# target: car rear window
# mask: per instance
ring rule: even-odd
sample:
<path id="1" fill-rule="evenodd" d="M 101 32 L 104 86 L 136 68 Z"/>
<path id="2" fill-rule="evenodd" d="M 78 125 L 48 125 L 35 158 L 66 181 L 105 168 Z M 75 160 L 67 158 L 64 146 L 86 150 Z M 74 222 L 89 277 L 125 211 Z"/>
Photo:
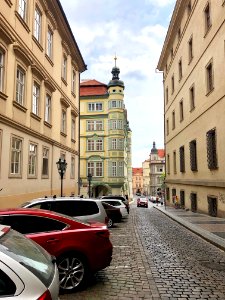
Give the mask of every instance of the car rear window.
<path id="1" fill-rule="evenodd" d="M 52 206 L 52 210 L 63 214 L 76 217 L 77 216 L 82 216 L 91 215 L 99 213 L 99 208 L 96 202 L 94 201 L 82 200 L 74 201 L 70 200 L 68 201 L 65 200 L 61 201 L 55 201 L 53 205 Z"/>
<path id="2" fill-rule="evenodd" d="M 41 247 L 37 244 L 31 240 L 26 238 L 21 234 L 11 229 L 7 234 L 3 235 L 0 239 L 0 250 L 6 254 L 14 259 L 34 274 L 48 287 L 51 283 L 54 275 L 55 269 L 54 265 L 52 262 L 52 257 Z"/>

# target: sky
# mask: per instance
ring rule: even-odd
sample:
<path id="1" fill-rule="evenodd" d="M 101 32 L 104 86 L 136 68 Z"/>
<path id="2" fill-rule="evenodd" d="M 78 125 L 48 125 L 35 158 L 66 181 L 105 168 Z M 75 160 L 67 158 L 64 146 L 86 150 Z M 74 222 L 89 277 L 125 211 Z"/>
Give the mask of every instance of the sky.
<path id="1" fill-rule="evenodd" d="M 106 84 L 112 79 L 111 71 L 115 64 L 114 58 L 116 54 L 117 59 L 116 63 L 120 70 L 120 79 L 125 83 L 124 98 L 124 103 L 127 110 L 129 124 L 132 131 L 132 167 L 142 167 L 142 162 L 148 159 L 153 143 L 156 142 L 156 148 L 160 149 L 164 148 L 163 94 L 163 80 L 162 73 L 157 70 L 157 66 L 169 24 L 175 4 L 176 0 L 64 0 L 60 0 L 65 13 L 83 58 L 87 66 L 87 70 L 81 74 L 81 79 L 93 79 Z"/>

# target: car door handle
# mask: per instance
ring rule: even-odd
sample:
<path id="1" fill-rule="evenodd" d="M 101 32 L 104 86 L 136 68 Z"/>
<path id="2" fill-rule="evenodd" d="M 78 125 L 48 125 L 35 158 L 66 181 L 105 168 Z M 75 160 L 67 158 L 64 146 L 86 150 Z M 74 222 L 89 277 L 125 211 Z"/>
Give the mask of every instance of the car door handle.
<path id="1" fill-rule="evenodd" d="M 59 242 L 59 239 L 51 239 L 46 242 L 48 243 L 54 243 Z"/>

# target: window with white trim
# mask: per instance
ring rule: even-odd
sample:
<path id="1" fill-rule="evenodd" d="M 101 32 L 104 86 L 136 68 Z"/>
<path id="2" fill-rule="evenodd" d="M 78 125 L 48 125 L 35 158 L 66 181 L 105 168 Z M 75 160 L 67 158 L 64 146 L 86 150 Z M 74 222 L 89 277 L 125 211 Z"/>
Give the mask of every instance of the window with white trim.
<path id="1" fill-rule="evenodd" d="M 102 131 L 103 129 L 103 120 L 88 120 L 87 123 L 87 131 Z"/>
<path id="2" fill-rule="evenodd" d="M 16 80 L 16 102 L 23 106 L 24 106 L 25 90 L 25 71 L 19 67 L 17 67 Z"/>
<path id="3" fill-rule="evenodd" d="M 97 177 L 102 177 L 103 175 L 103 162 L 99 161 L 91 161 L 93 162 L 88 162 L 87 167 L 87 174 L 92 174 L 92 176 Z"/>
<path id="4" fill-rule="evenodd" d="M 109 141 L 109 150 L 123 150 L 124 148 L 124 139 L 118 138 L 110 138 Z"/>
<path id="5" fill-rule="evenodd" d="M 42 154 L 42 176 L 46 176 L 44 177 L 48 176 L 49 172 L 49 149 L 45 147 L 43 147 Z"/>
<path id="6" fill-rule="evenodd" d="M 75 141 L 76 134 L 75 133 L 76 126 L 76 122 L 74 118 L 72 118 L 71 123 L 71 139 Z"/>
<path id="7" fill-rule="evenodd" d="M 103 139 L 101 138 L 96 138 L 98 139 L 91 138 L 93 139 L 88 139 L 87 144 L 87 151 L 103 151 Z"/>
<path id="8" fill-rule="evenodd" d="M 74 69 L 72 72 L 72 80 L 71 87 L 71 91 L 74 95 L 76 92 L 76 73 Z"/>
<path id="9" fill-rule="evenodd" d="M 66 109 L 64 108 L 62 108 L 61 115 L 61 132 L 65 134 L 66 134 Z"/>
<path id="10" fill-rule="evenodd" d="M 67 78 L 67 57 L 64 53 L 62 60 L 62 77 L 66 82 Z"/>
<path id="11" fill-rule="evenodd" d="M 39 43 L 41 42 L 41 27 L 42 17 L 41 12 L 38 8 L 37 6 L 35 9 L 34 24 L 34 36 Z"/>
<path id="12" fill-rule="evenodd" d="M 33 88 L 33 94 L 32 109 L 32 113 L 33 113 L 38 116 L 39 112 L 40 96 L 40 86 L 35 82 L 34 81 Z"/>
<path id="13" fill-rule="evenodd" d="M 114 108 L 123 108 L 123 101 L 121 100 L 110 100 L 109 103 L 109 109 Z"/>
<path id="14" fill-rule="evenodd" d="M 21 175 L 22 157 L 22 139 L 16 138 L 17 137 L 12 137 L 11 142 L 11 158 L 10 165 L 11 165 L 10 169 L 10 173 L 13 175 Z"/>
<path id="15" fill-rule="evenodd" d="M 29 150 L 28 167 L 28 176 L 32 176 L 33 177 L 37 175 L 37 145 L 32 143 L 30 143 L 29 146 Z"/>
<path id="16" fill-rule="evenodd" d="M 3 92 L 4 84 L 4 77 L 5 61 L 5 53 L 0 47 L 0 91 Z"/>
<path id="17" fill-rule="evenodd" d="M 111 177 L 123 177 L 124 175 L 124 161 L 110 161 L 108 165 L 109 166 L 109 170 L 108 170 L 110 178 Z"/>
<path id="18" fill-rule="evenodd" d="M 52 59 L 53 55 L 53 34 L 52 30 L 48 27 L 47 36 L 47 47 L 46 52 L 49 58 Z"/>
<path id="19" fill-rule="evenodd" d="M 25 21 L 26 21 L 27 7 L 27 0 L 19 0 L 18 12 L 21 18 Z"/>
<path id="20" fill-rule="evenodd" d="M 49 123 L 50 125 L 51 123 L 51 96 L 48 94 L 46 94 L 45 110 L 45 122 Z"/>
<path id="21" fill-rule="evenodd" d="M 88 103 L 88 111 L 102 111 L 103 109 L 103 103 L 99 102 L 95 103 Z"/>
<path id="22" fill-rule="evenodd" d="M 109 120 L 109 129 L 112 130 L 120 130 L 124 129 L 124 122 L 123 120 L 111 119 L 113 120 Z"/>

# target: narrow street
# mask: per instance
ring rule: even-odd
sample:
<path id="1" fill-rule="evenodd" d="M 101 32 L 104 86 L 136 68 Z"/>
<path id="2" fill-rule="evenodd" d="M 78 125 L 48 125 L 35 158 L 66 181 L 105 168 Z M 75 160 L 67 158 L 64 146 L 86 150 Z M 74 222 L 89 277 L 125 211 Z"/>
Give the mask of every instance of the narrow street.
<path id="1" fill-rule="evenodd" d="M 65 295 L 61 295 L 61 300 L 83 299 L 87 300 L 104 299 L 160 299 L 164 300 L 175 299 L 225 299 L 225 253 L 172 220 L 156 209 L 150 204 L 148 209 L 144 208 L 137 208 L 135 202 L 131 206 L 131 212 L 128 219 L 122 223 L 111 229 L 111 239 L 114 246 L 113 260 L 111 266 L 97 274 L 86 290 L 72 294 Z"/>

